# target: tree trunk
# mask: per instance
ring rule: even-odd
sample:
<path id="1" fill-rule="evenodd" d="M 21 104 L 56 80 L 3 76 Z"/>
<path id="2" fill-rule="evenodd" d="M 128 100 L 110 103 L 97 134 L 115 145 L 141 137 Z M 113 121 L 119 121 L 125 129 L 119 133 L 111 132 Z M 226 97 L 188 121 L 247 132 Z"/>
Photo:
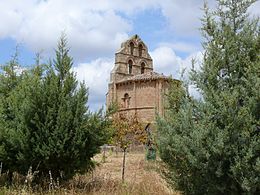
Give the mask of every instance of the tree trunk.
<path id="1" fill-rule="evenodd" d="M 8 171 L 8 176 L 7 181 L 8 185 L 12 186 L 10 185 L 14 184 L 12 183 L 13 179 L 13 172 L 12 171 Z"/>
<path id="2" fill-rule="evenodd" d="M 123 160 L 122 173 L 122 180 L 124 183 L 125 169 L 125 162 L 126 152 L 126 148 L 124 148 L 123 151 Z"/>
<path id="3" fill-rule="evenodd" d="M 102 160 L 104 164 L 106 160 L 106 145 L 104 145 L 103 148 L 103 155 Z"/>

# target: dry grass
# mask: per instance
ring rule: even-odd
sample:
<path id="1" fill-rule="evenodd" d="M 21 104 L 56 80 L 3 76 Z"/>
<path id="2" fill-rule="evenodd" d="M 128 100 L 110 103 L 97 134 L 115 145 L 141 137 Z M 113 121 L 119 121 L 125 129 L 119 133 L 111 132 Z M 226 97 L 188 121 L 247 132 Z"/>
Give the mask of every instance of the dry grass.
<path id="1" fill-rule="evenodd" d="M 175 192 L 168 188 L 165 181 L 161 177 L 159 173 L 160 168 L 158 161 L 154 162 L 149 162 L 145 161 L 144 156 L 144 152 L 136 152 L 134 153 L 127 153 L 126 162 L 125 181 L 123 184 L 121 178 L 122 157 L 122 153 L 109 153 L 105 161 L 106 162 L 102 162 L 102 154 L 95 156 L 94 160 L 99 164 L 93 172 L 89 174 L 81 175 L 77 175 L 71 180 L 67 183 L 62 186 L 56 186 L 53 190 L 49 191 L 44 191 L 38 190 L 36 192 L 24 185 L 17 186 L 12 188 L 0 188 L 0 194 L 62 194 L 72 194 L 79 195 L 83 194 L 98 195 L 125 195 L 129 194 L 138 195 L 150 195 L 157 194 L 161 195 L 180 194 L 177 192 Z"/>

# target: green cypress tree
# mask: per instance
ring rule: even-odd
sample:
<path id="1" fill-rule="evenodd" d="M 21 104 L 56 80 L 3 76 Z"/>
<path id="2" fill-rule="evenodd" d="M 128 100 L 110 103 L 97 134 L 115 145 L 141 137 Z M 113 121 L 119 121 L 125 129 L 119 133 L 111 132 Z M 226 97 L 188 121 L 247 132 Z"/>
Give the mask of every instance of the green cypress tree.
<path id="1" fill-rule="evenodd" d="M 10 93 L 9 102 L 9 109 L 13 110 L 14 116 L 12 120 L 3 120 L 7 124 L 15 123 L 14 125 L 4 129 L 5 135 L 3 138 L 0 149 L 0 161 L 3 162 L 3 167 L 11 172 L 16 171 L 25 175 L 31 166 L 33 171 L 39 171 L 39 176 L 48 176 L 50 170 L 54 178 L 59 177 L 64 180 L 70 178 L 77 172 L 83 172 L 93 167 L 93 163 L 91 159 L 99 150 L 100 146 L 106 142 L 106 133 L 107 121 L 102 112 L 92 113 L 88 110 L 87 104 L 88 98 L 88 91 L 83 83 L 78 83 L 74 74 L 71 69 L 73 64 L 72 58 L 69 55 L 66 38 L 64 36 L 60 39 L 56 53 L 56 59 L 48 65 L 39 65 L 32 69 L 25 71 L 21 80 L 16 88 Z"/>
<path id="2" fill-rule="evenodd" d="M 256 194 L 260 192 L 260 102 L 260 60 L 259 56 L 260 48 L 259 19 L 250 19 L 247 14 L 247 9 L 255 1 L 249 0 L 218 0 L 218 9 L 212 12 L 205 6 L 202 31 L 205 41 L 203 45 L 205 51 L 201 71 L 191 70 L 191 81 L 201 93 L 203 99 L 197 100 L 190 96 L 184 84 L 181 88 L 171 87 L 169 98 L 169 111 L 166 119 L 158 119 L 159 145 L 161 157 L 169 169 L 166 176 L 171 183 L 186 194 Z"/>
<path id="3" fill-rule="evenodd" d="M 9 162 L 3 163 L 2 159 L 4 158 L 6 159 L 15 158 L 17 146 L 15 142 L 10 139 L 14 134 L 13 128 L 17 126 L 15 119 L 15 111 L 11 105 L 10 100 L 12 92 L 16 89 L 23 77 L 23 73 L 20 72 L 21 68 L 18 62 L 18 51 L 17 47 L 15 53 L 11 60 L 7 64 L 0 67 L 0 123 L 0 152 L 2 167 L 4 169 L 9 166 Z M 8 138 L 9 142 L 6 142 Z"/>

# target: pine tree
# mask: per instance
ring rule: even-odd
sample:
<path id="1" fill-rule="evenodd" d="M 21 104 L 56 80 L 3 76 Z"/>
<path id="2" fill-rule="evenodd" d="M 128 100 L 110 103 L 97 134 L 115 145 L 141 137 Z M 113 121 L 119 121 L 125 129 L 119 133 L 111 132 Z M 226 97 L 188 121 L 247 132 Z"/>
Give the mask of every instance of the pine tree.
<path id="1" fill-rule="evenodd" d="M 205 39 L 203 46 L 205 50 L 203 62 L 200 71 L 192 70 L 191 75 L 191 81 L 202 94 L 201 100 L 197 100 L 190 96 L 185 85 L 179 88 L 171 87 L 170 92 L 170 105 L 167 117 L 158 121 L 159 140 L 159 146 L 161 157 L 169 169 L 166 176 L 173 185 L 187 194 L 256 194 L 260 192 L 260 138 L 260 71 L 260 60 L 259 56 L 260 48 L 259 19 L 250 19 L 247 14 L 247 9 L 255 1 L 249 0 L 218 0 L 218 8 L 211 13 L 205 4 L 202 32 Z M 172 103 L 177 99 L 177 104 Z"/>
<path id="2" fill-rule="evenodd" d="M 106 142 L 106 132 L 107 120 L 101 111 L 92 114 L 87 108 L 88 92 L 84 83 L 78 83 L 74 74 L 71 69 L 73 64 L 72 58 L 69 55 L 66 38 L 64 36 L 60 39 L 56 53 L 56 59 L 48 65 L 39 65 L 32 69 L 24 72 L 23 77 L 15 89 L 11 91 L 8 100 L 8 109 L 13 111 L 14 115 L 12 119 L 4 119 L 2 123 L 9 124 L 3 130 L 4 134 L 1 138 L 0 149 L 0 161 L 3 162 L 3 168 L 12 172 L 16 171 L 25 175 L 31 166 L 33 171 L 39 171 L 38 175 L 44 177 L 49 175 L 50 170 L 53 177 L 66 180 L 70 178 L 77 172 L 83 172 L 92 168 L 94 164 L 91 159 L 99 150 L 100 146 Z M 1 113 L 5 114 L 5 110 Z"/>
<path id="3" fill-rule="evenodd" d="M 11 143 L 10 144 L 11 140 L 8 141 L 10 142 L 6 142 L 7 138 L 8 140 L 10 135 L 11 138 L 13 133 L 13 128 L 15 128 L 17 124 L 16 125 L 15 116 L 15 111 L 11 105 L 11 95 L 14 90 L 16 90 L 20 82 L 23 78 L 24 74 L 20 71 L 18 71 L 22 69 L 21 68 L 18 62 L 18 49 L 17 47 L 14 55 L 13 55 L 11 60 L 5 65 L 0 66 L 0 155 L 2 159 L 4 158 L 8 159 L 13 158 L 15 158 L 16 152 L 15 154 L 16 147 L 15 142 Z M 2 164 L 1 168 L 5 169 L 7 165 L 5 163 L 3 166 L 3 162 L 4 161 L 0 160 Z M 13 148 L 12 144 L 15 146 Z"/>

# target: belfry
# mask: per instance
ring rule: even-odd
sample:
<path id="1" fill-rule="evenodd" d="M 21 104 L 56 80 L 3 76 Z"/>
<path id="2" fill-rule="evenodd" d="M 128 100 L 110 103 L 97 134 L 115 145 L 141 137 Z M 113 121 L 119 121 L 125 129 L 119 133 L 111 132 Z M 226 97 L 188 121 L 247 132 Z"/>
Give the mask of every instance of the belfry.
<path id="1" fill-rule="evenodd" d="M 151 124 L 155 122 L 156 113 L 163 117 L 165 110 L 165 94 L 167 93 L 169 86 L 169 82 L 171 78 L 155 72 L 153 70 L 153 61 L 144 42 L 140 39 L 138 35 L 135 35 L 121 44 L 121 48 L 115 53 L 115 64 L 110 76 L 110 82 L 108 86 L 108 91 L 106 95 L 106 103 L 107 107 L 113 103 L 117 104 L 119 108 L 118 112 L 126 112 L 132 114 L 136 114 L 140 121 L 145 124 Z"/>

